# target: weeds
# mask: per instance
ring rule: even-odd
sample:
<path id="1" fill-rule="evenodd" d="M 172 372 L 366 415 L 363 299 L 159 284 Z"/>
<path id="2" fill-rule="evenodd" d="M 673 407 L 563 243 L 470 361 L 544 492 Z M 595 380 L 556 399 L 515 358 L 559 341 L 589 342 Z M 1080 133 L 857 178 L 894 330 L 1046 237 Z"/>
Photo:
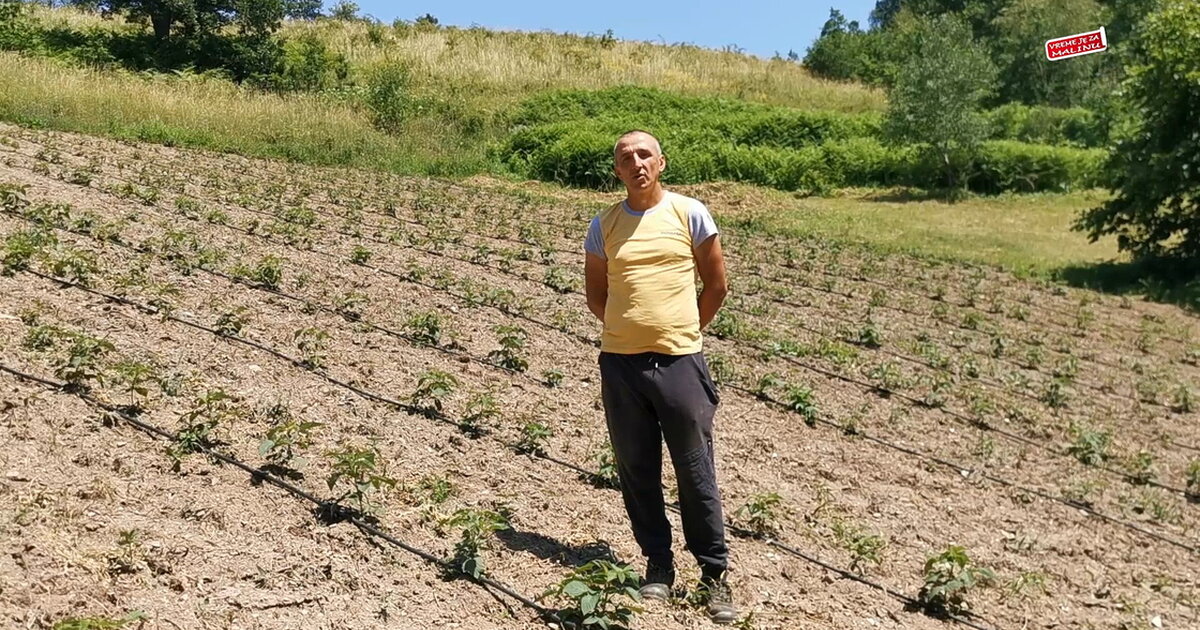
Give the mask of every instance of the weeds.
<path id="1" fill-rule="evenodd" d="M 628 627 L 635 615 L 641 612 L 640 608 L 630 604 L 625 600 L 640 601 L 638 590 L 640 580 L 636 572 L 629 566 L 616 564 L 606 560 L 593 560 L 575 570 L 558 584 L 548 589 L 540 598 L 553 596 L 568 603 L 558 610 L 559 617 L 571 628 L 608 630 L 612 628 Z"/>
<path id="2" fill-rule="evenodd" d="M 330 451 L 326 455 L 331 465 L 331 472 L 326 481 L 331 492 L 340 484 L 347 487 L 335 502 L 351 499 L 360 514 L 369 515 L 376 513 L 378 507 L 370 498 L 385 488 L 393 488 L 397 481 L 387 476 L 379 462 L 379 453 L 374 443 L 370 447 L 358 448 L 349 445 L 343 446 L 340 450 Z"/>
<path id="3" fill-rule="evenodd" d="M 58 340 L 67 334 L 61 329 L 54 325 L 42 324 L 31 326 L 21 344 L 27 349 L 37 351 L 44 351 L 53 347 Z"/>
<path id="4" fill-rule="evenodd" d="M 1047 585 L 1047 575 L 1041 571 L 1026 571 L 1004 584 L 1002 599 L 1020 599 L 1025 600 L 1029 599 L 1031 591 L 1044 595 L 1048 592 Z"/>
<path id="5" fill-rule="evenodd" d="M 924 584 L 919 594 L 919 600 L 930 610 L 935 612 L 962 613 L 970 608 L 966 598 L 970 591 L 978 586 L 989 586 L 995 581 L 995 574 L 989 569 L 974 565 L 963 547 L 952 545 L 940 554 L 929 558 L 924 565 Z"/>
<path id="6" fill-rule="evenodd" d="M 236 266 L 232 272 L 235 277 L 247 279 L 264 287 L 273 290 L 278 290 L 282 281 L 284 259 L 274 255 L 266 255 L 252 268 L 241 265 Z"/>

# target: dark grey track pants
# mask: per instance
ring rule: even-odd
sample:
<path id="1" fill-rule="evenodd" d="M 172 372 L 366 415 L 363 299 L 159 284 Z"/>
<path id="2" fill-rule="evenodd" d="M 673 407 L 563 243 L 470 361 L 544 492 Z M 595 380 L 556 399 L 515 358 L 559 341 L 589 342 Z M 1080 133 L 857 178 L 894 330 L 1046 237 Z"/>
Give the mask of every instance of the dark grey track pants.
<path id="1" fill-rule="evenodd" d="M 727 567 L 727 549 L 713 454 L 713 418 L 720 399 L 702 353 L 675 356 L 656 353 L 620 354 L 601 352 L 599 358 L 602 394 L 610 440 L 613 446 L 624 501 L 636 542 L 651 563 L 669 566 L 672 560 L 670 525 L 666 517 L 662 483 L 662 440 L 666 442 L 677 478 L 685 542 L 705 573 L 719 573 Z"/>

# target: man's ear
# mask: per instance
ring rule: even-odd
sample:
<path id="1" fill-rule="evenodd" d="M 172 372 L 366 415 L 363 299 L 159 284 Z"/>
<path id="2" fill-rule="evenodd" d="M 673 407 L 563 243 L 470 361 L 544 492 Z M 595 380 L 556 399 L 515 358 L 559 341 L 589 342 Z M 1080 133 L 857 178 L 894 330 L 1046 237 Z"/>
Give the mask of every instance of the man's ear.
<path id="1" fill-rule="evenodd" d="M 660 172 L 666 170 L 667 166 L 667 159 L 665 155 L 660 155 Z"/>

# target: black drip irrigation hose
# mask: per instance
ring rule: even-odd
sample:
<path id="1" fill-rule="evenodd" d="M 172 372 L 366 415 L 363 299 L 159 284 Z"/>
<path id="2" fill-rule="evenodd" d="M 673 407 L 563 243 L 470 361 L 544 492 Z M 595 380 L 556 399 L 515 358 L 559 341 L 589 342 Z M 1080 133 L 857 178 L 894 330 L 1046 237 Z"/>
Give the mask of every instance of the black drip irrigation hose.
<path id="1" fill-rule="evenodd" d="M 74 288 L 135 308 L 140 311 L 152 314 L 156 313 L 174 322 L 187 325 L 195 329 L 207 331 L 211 334 L 232 341 L 246 344 L 288 362 L 301 370 L 312 373 L 365 399 L 401 409 L 410 414 L 418 414 L 451 425 L 457 426 L 454 421 L 444 418 L 444 416 L 428 414 L 425 409 L 420 409 L 403 402 L 362 389 L 307 366 L 301 361 L 262 344 L 239 337 L 228 335 L 204 325 L 159 312 L 153 307 L 143 305 L 116 295 L 112 295 L 72 282 L 26 269 L 24 272 L 67 287 Z M 871 581 L 853 572 L 828 563 L 796 548 L 774 539 L 761 539 L 749 530 L 738 526 L 734 523 L 726 521 L 724 526 L 733 532 L 751 539 L 760 540 L 765 544 L 815 565 L 820 566 L 852 581 L 861 583 L 901 601 L 906 607 L 926 611 L 925 606 L 919 601 L 896 590 Z M 595 479 L 595 472 L 541 452 L 533 451 L 527 455 L 556 464 L 591 479 Z M 991 630 L 966 618 L 947 613 L 939 612 L 940 616 L 962 625 L 978 630 Z M 501 438 L 492 436 L 493 441 L 515 450 L 517 445 L 507 442 Z M 30 377 L 40 383 L 52 384 L 61 389 L 61 385 L 42 379 Z M 679 512 L 679 504 L 671 503 L 666 505 L 673 511 Z M 0 369 L 23 376 L 25 375 L 1 365 Z M 369 523 L 364 523 L 367 531 L 373 533 L 374 527 Z M 320 504 L 319 500 L 306 496 L 306 498 Z M 431 562 L 441 562 L 436 558 L 432 558 Z M 234 466 L 244 467 L 243 463 Z"/>
<path id="2" fill-rule="evenodd" d="M 255 348 L 285 361 L 297 368 L 315 375 L 366 399 L 392 406 L 413 414 L 428 416 L 426 410 L 415 407 L 342 381 L 266 345 L 238 336 L 229 335 L 204 325 L 161 312 L 154 307 L 35 271 L 26 268 L 25 272 L 48 281 L 96 295 L 112 301 L 130 306 L 142 312 L 159 315 L 168 320 Z M 1123 527 L 1151 538 L 1194 553 L 1200 553 L 1200 548 L 1148 530 L 1130 522 L 1106 515 L 1080 503 L 1074 502 L 983 472 L 977 472 L 980 477 L 1001 485 L 1029 493 L 1097 517 L 1106 522 Z M 971 469 L 880 438 L 860 434 L 864 439 L 963 473 L 973 474 Z M 534 455 L 591 477 L 595 475 L 578 466 L 535 453 Z M 837 423 L 822 419 L 823 424 L 841 429 Z M 434 416 L 435 420 L 455 424 L 450 419 Z M 497 438 L 492 439 L 511 448 L 514 446 Z"/>
<path id="3" fill-rule="evenodd" d="M 1006 438 L 1064 459 L 1077 460 L 1068 454 L 1036 441 L 949 410 L 932 405 L 923 400 L 890 390 L 851 379 L 850 383 L 902 399 L 914 406 L 941 411 L 962 425 L 980 430 L 993 432 Z M 352 323 L 360 323 L 384 334 L 399 338 L 419 346 L 410 336 L 360 318 L 352 319 L 338 309 L 312 302 L 308 299 L 255 283 L 246 282 L 218 271 L 203 267 L 197 267 L 205 272 L 233 283 L 259 290 L 338 316 Z M 1117 476 L 1129 483 L 1158 487 L 1188 497 L 1185 490 L 1152 480 L 1142 481 L 1127 473 L 1102 465 L 1096 465 L 1091 468 Z M 453 356 L 466 358 L 481 365 L 525 378 L 539 385 L 545 384 L 531 376 L 508 369 L 467 353 L 454 351 L 440 346 L 431 346 L 436 350 Z M 786 409 L 787 405 L 778 400 L 741 387 L 730 385 L 731 389 Z M 102 241 L 143 253 L 150 253 L 146 249 L 117 240 Z M 35 219 L 10 211 L 0 211 L 25 220 L 36 225 L 48 225 Z M 85 237 L 95 238 L 90 235 L 59 226 L 50 225 L 60 231 Z M 749 342 L 744 342 L 753 348 L 763 350 Z M 817 369 L 801 364 L 801 366 L 811 370 Z M 831 421 L 826 421 L 831 426 L 839 426 Z M 296 359 L 288 357 L 291 362 L 298 363 Z M 954 465 L 960 471 L 967 468 Z"/>
<path id="4" fill-rule="evenodd" d="M 266 482 L 315 505 L 321 513 L 328 514 L 350 523 L 368 535 L 379 538 L 432 564 L 444 571 L 452 570 L 449 564 L 431 553 L 407 543 L 358 515 L 356 511 L 333 500 L 323 500 L 288 482 L 260 468 L 256 468 L 205 444 L 197 444 L 196 449 L 212 458 L 235 467 L 249 474 L 254 480 Z M 134 417 L 120 408 L 102 402 L 82 392 L 74 392 L 74 395 L 88 403 L 107 412 L 139 430 L 153 437 L 174 441 L 178 439 L 175 434 Z M 500 592 L 536 612 L 540 618 L 550 621 L 561 622 L 556 613 L 504 584 L 485 576 L 463 575 L 464 579 Z M 57 391 L 67 392 L 66 384 L 28 374 L 0 363 L 0 370 L 20 379 L 40 384 Z"/>
<path id="5" fill-rule="evenodd" d="M 885 283 L 867 278 L 860 273 L 850 277 L 839 275 L 817 270 L 822 275 L 842 280 L 848 279 L 893 288 Z M 548 227 L 563 229 L 578 229 L 576 225 L 568 225 L 548 220 L 534 220 L 533 223 Z M 493 237 L 501 240 L 539 247 L 546 247 L 542 244 L 520 239 L 504 237 Z M 1070 316 L 1074 314 L 1054 306 L 1033 306 L 1033 307 Z M 424 224 L 418 221 L 405 219 L 383 212 L 375 211 L 370 213 L 389 217 L 411 223 Z M 453 184 L 447 187 L 458 187 L 464 192 L 478 192 L 479 188 L 466 186 L 459 184 Z M 1188 340 L 1165 334 L 1162 338 L 1181 343 L 1187 343 Z M 919 291 L 913 291 L 919 298 L 930 301 L 939 301 Z M 171 179 L 176 183 L 191 183 L 202 188 L 213 188 L 209 185 L 192 182 L 182 182 L 175 178 Z M 142 186 L 148 185 L 115 176 L 107 176 L 111 178 Z M 914 312 L 884 305 L 884 307 L 910 314 L 921 315 Z M 28 157 L 32 157 L 16 149 L 0 149 Z M 574 250 L 552 249 L 553 251 L 574 254 L 579 254 Z M 957 304 L 945 303 L 956 308 L 971 308 L 965 304 Z M 327 204 L 340 207 L 343 205 L 334 200 L 329 200 Z M 921 280 L 921 278 L 908 275 L 903 276 L 910 280 Z M 853 297 L 842 293 L 827 291 L 832 294 L 847 297 Z M 1115 324 L 1109 323 L 1110 327 L 1120 329 L 1121 327 Z M 812 290 L 824 291 L 818 287 L 809 286 Z M 137 150 L 137 145 L 127 145 L 132 149 Z M 170 162 L 154 162 L 163 166 Z M 1066 324 L 1056 323 L 1057 326 L 1065 328 Z M 33 141 L 28 141 L 36 146 L 42 146 Z M 768 263 L 779 266 L 778 262 Z M 146 176 L 143 170 L 140 176 Z M 999 283 L 1003 286 L 1010 286 L 1003 283 Z M 1104 365 L 1110 364 L 1099 362 Z"/>
<path id="6" fill-rule="evenodd" d="M 808 364 L 786 355 L 779 355 L 783 360 L 804 369 L 891 397 L 899 398 L 912 406 L 943 413 L 963 425 L 980 430 L 993 432 L 1007 439 L 1033 447 L 1061 458 L 1075 460 L 1070 455 L 1027 437 L 1007 431 L 985 422 L 968 417 L 961 413 L 932 404 L 915 397 Z M 598 341 L 526 315 L 493 304 L 484 304 L 512 317 L 517 317 L 554 331 L 570 336 L 583 343 L 596 347 Z M 458 299 L 470 302 L 468 298 L 445 288 L 418 280 L 409 275 L 401 274 L 366 263 L 355 263 L 362 267 L 449 295 Z M 1153 480 L 1143 481 L 1128 473 L 1102 465 L 1097 464 L 1094 468 L 1119 477 L 1127 482 L 1156 487 L 1178 494 L 1187 496 L 1185 490 Z M 230 225 L 222 224 L 226 228 L 251 236 L 255 236 L 267 242 L 277 243 L 267 235 Z M 283 297 L 310 304 L 307 300 L 272 289 L 249 284 Z M 341 261 L 336 256 L 313 249 L 303 250 L 334 261 Z M 757 351 L 767 353 L 769 349 L 741 339 L 739 342 Z M 44 223 L 16 212 L 8 211 L 11 215 L 39 225 Z M 219 272 L 200 267 L 206 271 L 235 282 L 245 283 Z M 408 339 L 408 337 L 373 324 L 366 323 L 373 328 Z M 346 317 L 336 309 L 315 305 L 322 310 Z M 140 251 L 134 246 L 120 242 L 108 240 L 114 244 Z M 75 234 L 81 233 L 52 224 L 56 229 Z M 492 365 L 482 360 L 474 359 L 488 365 Z M 91 239 L 95 236 L 83 234 Z M 1188 447 L 1173 441 L 1177 445 Z"/>

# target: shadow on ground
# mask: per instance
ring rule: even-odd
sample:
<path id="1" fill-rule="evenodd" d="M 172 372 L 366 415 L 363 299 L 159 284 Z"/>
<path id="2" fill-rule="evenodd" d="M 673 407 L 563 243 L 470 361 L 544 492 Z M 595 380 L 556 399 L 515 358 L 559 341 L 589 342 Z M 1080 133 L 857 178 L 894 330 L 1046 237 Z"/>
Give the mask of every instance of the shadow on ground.
<path id="1" fill-rule="evenodd" d="M 598 541 L 579 546 L 566 545 L 557 539 L 533 532 L 508 529 L 496 531 L 496 537 L 509 549 L 531 553 L 541 559 L 551 561 L 567 567 L 577 567 L 596 559 L 615 561 L 615 554 L 607 542 Z"/>
<path id="2" fill-rule="evenodd" d="M 1177 305 L 1194 313 L 1200 313 L 1200 266 L 1173 260 L 1159 260 L 1130 262 L 1105 262 L 1066 266 L 1055 270 L 1054 277 L 1068 285 L 1117 295 L 1136 295 L 1150 301 Z"/>

